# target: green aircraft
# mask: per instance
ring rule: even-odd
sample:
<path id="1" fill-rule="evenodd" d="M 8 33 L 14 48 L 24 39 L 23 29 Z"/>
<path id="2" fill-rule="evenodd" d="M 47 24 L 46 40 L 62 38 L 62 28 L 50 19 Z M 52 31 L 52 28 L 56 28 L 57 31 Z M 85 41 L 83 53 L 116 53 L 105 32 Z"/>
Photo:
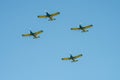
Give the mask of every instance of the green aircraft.
<path id="1" fill-rule="evenodd" d="M 82 57 L 84 55 L 80 54 L 76 56 L 72 56 L 70 53 L 70 57 L 66 58 L 62 58 L 62 60 L 73 60 L 70 62 L 76 62 L 79 61 L 75 59 Z"/>
<path id="2" fill-rule="evenodd" d="M 32 32 L 31 29 L 29 34 L 22 34 L 23 37 L 32 36 L 33 36 L 33 40 L 34 39 L 40 38 L 40 36 L 37 36 L 42 33 L 43 33 L 43 30 L 38 31 L 36 32 Z"/>
<path id="3" fill-rule="evenodd" d="M 80 25 L 79 24 L 79 28 L 71 28 L 71 30 L 82 30 L 82 32 L 88 32 L 88 30 L 85 30 L 94 26 L 92 25 L 84 26 L 84 27 Z"/>
<path id="4" fill-rule="evenodd" d="M 56 16 L 60 14 L 60 12 L 58 12 L 51 14 L 47 12 L 46 11 L 46 15 L 40 16 L 37 17 L 40 18 L 49 18 L 48 22 L 49 21 L 51 21 L 56 20 L 56 19 L 52 17 Z"/>

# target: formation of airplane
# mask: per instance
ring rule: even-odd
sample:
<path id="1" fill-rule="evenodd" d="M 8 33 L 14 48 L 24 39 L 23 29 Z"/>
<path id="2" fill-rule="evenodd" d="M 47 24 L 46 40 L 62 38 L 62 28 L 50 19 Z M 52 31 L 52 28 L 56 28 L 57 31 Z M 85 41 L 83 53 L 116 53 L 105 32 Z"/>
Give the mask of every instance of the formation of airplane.
<path id="1" fill-rule="evenodd" d="M 33 40 L 34 39 L 40 38 L 40 36 L 37 36 L 42 33 L 43 33 L 43 30 L 38 31 L 36 32 L 32 32 L 31 29 L 29 34 L 22 34 L 23 37 L 32 36 L 33 36 Z"/>
<path id="2" fill-rule="evenodd" d="M 88 30 L 86 29 L 93 27 L 93 25 L 88 25 L 83 27 L 83 25 L 82 27 L 80 24 L 78 28 L 71 28 L 71 30 L 82 30 L 82 32 L 88 32 Z"/>
<path id="3" fill-rule="evenodd" d="M 41 18 L 49 18 L 49 21 L 57 20 L 53 17 L 58 15 L 61 13 L 59 12 L 58 12 L 51 14 L 47 12 L 46 11 L 46 15 L 40 15 L 36 17 Z M 29 34 L 22 34 L 23 37 L 33 36 L 33 40 L 34 39 L 40 38 L 40 36 L 37 36 L 42 33 L 43 33 L 43 30 L 38 31 L 36 32 L 32 32 L 31 29 Z M 64 58 L 60 58 L 63 60 L 73 60 L 70 62 L 76 62 L 79 61 L 75 59 L 80 58 L 84 55 L 81 54 L 74 56 L 71 54 L 70 53 L 70 57 Z M 93 27 L 93 25 L 81 26 L 80 24 L 78 28 L 71 28 L 71 30 L 82 30 L 82 32 L 88 32 L 88 30 L 86 29 Z"/>
<path id="4" fill-rule="evenodd" d="M 46 11 L 46 15 L 41 15 L 37 17 L 40 18 L 49 18 L 49 21 L 57 20 L 56 19 L 52 17 L 56 16 L 60 14 L 60 12 L 58 12 L 51 14 L 47 12 Z"/>
<path id="5" fill-rule="evenodd" d="M 80 54 L 76 56 L 72 56 L 72 54 L 70 54 L 70 57 L 64 58 L 61 59 L 64 60 L 72 60 L 72 62 L 76 62 L 79 61 L 75 59 L 82 57 L 84 55 Z"/>

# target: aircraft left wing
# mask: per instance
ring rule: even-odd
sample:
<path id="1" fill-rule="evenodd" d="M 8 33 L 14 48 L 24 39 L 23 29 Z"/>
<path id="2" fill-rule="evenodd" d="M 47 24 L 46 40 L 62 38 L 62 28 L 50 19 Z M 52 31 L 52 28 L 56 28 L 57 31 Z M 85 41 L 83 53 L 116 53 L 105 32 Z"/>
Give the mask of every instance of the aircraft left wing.
<path id="1" fill-rule="evenodd" d="M 79 28 L 71 28 L 71 30 L 82 30 Z"/>
<path id="2" fill-rule="evenodd" d="M 31 36 L 31 34 L 22 34 L 22 36 Z"/>
<path id="3" fill-rule="evenodd" d="M 90 28 L 94 25 L 89 25 L 84 27 L 85 29 Z"/>
<path id="4" fill-rule="evenodd" d="M 84 55 L 80 54 L 76 56 L 74 56 L 75 59 L 78 58 L 82 57 Z"/>
<path id="5" fill-rule="evenodd" d="M 60 14 L 60 12 L 57 12 L 50 15 L 53 16 L 51 17 L 56 16 Z"/>
<path id="6" fill-rule="evenodd" d="M 47 18 L 47 16 L 45 15 L 41 16 L 38 16 L 38 18 Z"/>
<path id="7" fill-rule="evenodd" d="M 70 60 L 70 58 L 62 58 L 62 60 Z"/>
<path id="8" fill-rule="evenodd" d="M 41 34 L 43 31 L 44 30 L 39 30 L 41 31 L 35 32 L 35 35 Z"/>

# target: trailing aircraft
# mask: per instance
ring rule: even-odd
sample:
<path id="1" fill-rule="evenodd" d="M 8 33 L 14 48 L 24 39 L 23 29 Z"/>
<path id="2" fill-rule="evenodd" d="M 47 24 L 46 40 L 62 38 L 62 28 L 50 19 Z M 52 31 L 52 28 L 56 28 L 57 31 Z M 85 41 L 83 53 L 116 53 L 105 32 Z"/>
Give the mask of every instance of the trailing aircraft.
<path id="1" fill-rule="evenodd" d="M 79 61 L 75 59 L 78 58 L 79 58 L 83 56 L 82 54 L 76 55 L 78 56 L 72 56 L 70 53 L 70 57 L 66 58 L 62 58 L 62 60 L 73 60 L 70 62 L 76 62 Z"/>
<path id="2" fill-rule="evenodd" d="M 43 30 L 38 31 L 36 32 L 32 32 L 31 29 L 29 34 L 22 34 L 23 37 L 32 36 L 33 36 L 33 40 L 34 39 L 40 38 L 40 36 L 37 36 L 42 33 L 43 33 Z"/>
<path id="3" fill-rule="evenodd" d="M 46 11 L 46 15 L 40 16 L 37 17 L 40 18 L 49 18 L 49 21 L 57 20 L 56 19 L 52 17 L 56 16 L 60 14 L 60 12 L 58 12 L 51 14 L 47 12 Z"/>
<path id="4" fill-rule="evenodd" d="M 82 32 L 88 32 L 88 30 L 85 30 L 94 26 L 92 25 L 84 26 L 84 27 L 80 25 L 79 24 L 79 28 L 71 28 L 71 30 L 82 30 Z"/>

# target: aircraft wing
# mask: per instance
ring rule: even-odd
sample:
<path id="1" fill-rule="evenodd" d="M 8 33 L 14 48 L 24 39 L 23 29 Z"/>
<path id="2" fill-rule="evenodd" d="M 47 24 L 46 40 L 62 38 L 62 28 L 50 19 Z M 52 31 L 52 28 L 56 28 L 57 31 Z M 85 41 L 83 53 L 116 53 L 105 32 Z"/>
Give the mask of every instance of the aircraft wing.
<path id="1" fill-rule="evenodd" d="M 30 34 L 22 34 L 22 36 L 33 36 Z"/>
<path id="2" fill-rule="evenodd" d="M 94 25 L 89 25 L 84 27 L 85 29 L 90 28 Z"/>
<path id="3" fill-rule="evenodd" d="M 53 16 L 51 17 L 56 16 L 60 14 L 60 12 L 57 12 L 50 15 Z"/>
<path id="4" fill-rule="evenodd" d="M 47 18 L 47 16 L 45 15 L 41 16 L 38 16 L 38 18 Z"/>
<path id="5" fill-rule="evenodd" d="M 82 30 L 79 28 L 71 28 L 71 30 Z"/>
<path id="6" fill-rule="evenodd" d="M 70 60 L 70 58 L 62 58 L 62 60 Z"/>
<path id="7" fill-rule="evenodd" d="M 43 31 L 44 30 L 39 30 L 41 31 L 35 32 L 35 35 L 41 34 Z"/>
<path id="8" fill-rule="evenodd" d="M 84 55 L 80 54 L 76 56 L 74 56 L 75 59 L 78 58 L 82 57 Z"/>

